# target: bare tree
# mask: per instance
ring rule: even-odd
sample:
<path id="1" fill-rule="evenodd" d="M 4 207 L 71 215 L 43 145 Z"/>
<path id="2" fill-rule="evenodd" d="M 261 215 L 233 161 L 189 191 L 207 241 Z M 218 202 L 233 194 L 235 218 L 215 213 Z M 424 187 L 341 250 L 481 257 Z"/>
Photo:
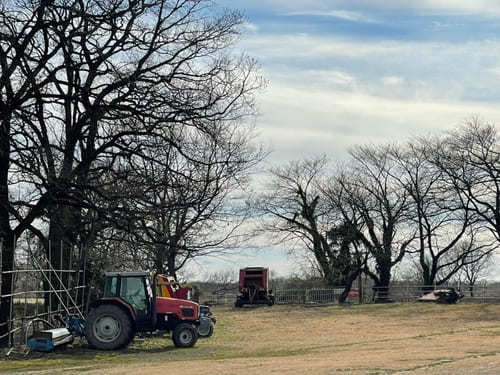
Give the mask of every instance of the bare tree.
<path id="1" fill-rule="evenodd" d="M 456 130 L 450 132 L 444 137 L 436 141 L 436 151 L 430 160 L 447 178 L 449 184 L 453 186 L 458 198 L 463 202 L 466 209 L 474 212 L 497 240 L 500 240 L 500 151 L 497 139 L 496 127 L 492 124 L 486 123 L 478 118 L 474 117 Z"/>
<path id="2" fill-rule="evenodd" d="M 340 302 L 344 301 L 352 284 L 363 268 L 366 261 L 366 255 L 360 251 L 358 244 L 358 231 L 354 229 L 355 223 L 344 220 L 334 211 L 325 198 L 321 184 L 322 180 L 327 172 L 327 161 L 325 157 L 320 157 L 290 163 L 283 167 L 271 169 L 271 180 L 266 190 L 257 201 L 256 206 L 263 216 L 263 225 L 265 230 L 275 235 L 275 239 L 279 242 L 294 246 L 296 250 L 305 249 L 313 258 L 328 285 L 345 286 Z"/>
<path id="3" fill-rule="evenodd" d="M 248 57 L 231 57 L 229 47 L 236 41 L 243 19 L 239 13 L 215 10 L 212 2 L 203 0 L 130 0 L 87 0 L 59 1 L 8 1 L 0 4 L 0 85 L 2 118 L 0 132 L 0 231 L 2 241 L 4 271 L 12 269 L 14 240 L 28 229 L 38 235 L 48 248 L 50 243 L 64 244 L 62 254 L 54 250 L 52 262 L 58 265 L 61 255 L 68 265 L 69 243 L 83 239 L 80 230 L 86 210 L 99 210 L 88 198 L 90 190 L 101 194 L 95 183 L 115 157 L 135 154 L 142 140 L 158 133 L 173 147 L 182 148 L 174 137 L 168 138 L 170 126 L 182 125 L 212 134 L 214 122 L 234 122 L 253 112 L 253 94 L 263 83 L 255 74 L 255 62 Z M 38 218 L 46 218 L 49 226 L 48 233 L 36 224 Z M 8 315 L 2 312 L 0 322 L 0 337 L 4 331 L 3 318 Z M 11 301 L 3 299 L 0 310 L 8 309 Z M 2 294 L 9 294 L 9 283 L 4 281 Z M 13 197 L 13 190 L 21 191 L 23 196 Z"/>
<path id="4" fill-rule="evenodd" d="M 16 246 L 16 239 L 20 238 L 24 231 L 30 228 L 35 218 L 42 215 L 48 198 L 37 200 L 29 196 L 23 210 L 19 209 L 21 201 L 13 195 L 13 187 L 23 182 L 24 176 L 20 174 L 12 175 L 15 170 L 14 161 L 21 158 L 15 153 L 14 144 L 18 138 L 19 113 L 25 108 L 33 105 L 34 99 L 47 81 L 42 70 L 60 50 L 62 45 L 50 42 L 50 2 L 44 1 L 39 4 L 8 1 L 0 3 L 0 181 L 0 251 L 2 251 L 2 271 L 11 271 L 14 266 L 14 254 Z M 7 321 L 12 301 L 12 297 L 3 297 L 0 301 L 0 345 L 7 341 Z M 8 272 L 3 275 L 0 295 L 7 296 L 11 294 L 12 274 Z M 62 26 L 53 21 L 53 27 Z M 19 11 L 18 6 L 27 11 Z M 25 147 L 29 146 L 29 139 Z"/>
<path id="5" fill-rule="evenodd" d="M 252 133 L 240 124 L 231 127 L 225 126 L 221 127 L 209 137 L 202 133 L 195 136 L 191 133 L 183 142 L 182 154 L 178 149 L 166 146 L 150 148 L 148 157 L 135 158 L 130 164 L 131 170 L 124 183 L 128 186 L 135 186 L 132 197 L 128 198 L 131 209 L 131 231 L 135 247 L 142 248 L 144 265 L 161 273 L 166 272 L 174 276 L 189 261 L 199 256 L 219 254 L 236 247 L 248 235 L 243 227 L 250 214 L 244 198 L 247 190 L 251 171 L 267 154 L 262 148 L 252 143 Z"/>
<path id="6" fill-rule="evenodd" d="M 227 269 L 228 270 L 216 271 L 209 274 L 204 282 L 212 286 L 212 294 L 218 295 L 237 291 L 238 287 L 237 283 L 238 283 L 237 273 L 233 270 Z"/>
<path id="7" fill-rule="evenodd" d="M 417 229 L 418 239 L 412 243 L 409 252 L 415 253 L 421 272 L 421 280 L 425 286 L 440 285 L 450 280 L 460 269 L 464 265 L 468 263 L 465 259 L 472 260 L 472 253 L 482 254 L 493 249 L 492 245 L 478 240 L 483 237 L 484 228 L 479 224 L 477 215 L 472 211 L 468 209 L 469 205 L 467 198 L 456 192 L 454 184 L 450 184 L 445 173 L 430 162 L 436 150 L 432 141 L 426 137 L 409 142 L 403 147 L 391 147 L 387 152 L 398 167 L 398 171 L 393 176 L 397 182 L 405 191 L 409 199 L 408 209 L 411 216 L 411 225 Z M 468 243 L 470 246 L 458 246 L 459 243 Z M 457 251 L 458 247 L 464 251 Z"/>
<path id="8" fill-rule="evenodd" d="M 381 302 L 387 299 L 392 267 L 402 260 L 410 243 L 415 239 L 415 231 L 409 224 L 408 208 L 409 204 L 407 195 L 394 177 L 397 172 L 397 167 L 388 154 L 390 146 L 358 146 L 351 150 L 352 162 L 336 179 L 337 188 L 330 191 L 328 196 L 342 214 L 345 220 L 351 220 L 357 218 L 357 224 L 352 228 L 358 228 L 358 236 L 359 240 L 371 257 L 375 269 L 366 266 L 365 271 L 374 281 Z"/>
<path id="9" fill-rule="evenodd" d="M 458 279 L 468 284 L 468 289 L 471 297 L 474 297 L 474 287 L 480 279 L 486 276 L 493 266 L 493 251 L 483 251 L 467 252 L 467 250 L 471 245 L 466 243 L 462 243 L 458 245 L 460 253 L 465 253 L 466 255 L 463 259 L 463 263 L 458 274 Z"/>

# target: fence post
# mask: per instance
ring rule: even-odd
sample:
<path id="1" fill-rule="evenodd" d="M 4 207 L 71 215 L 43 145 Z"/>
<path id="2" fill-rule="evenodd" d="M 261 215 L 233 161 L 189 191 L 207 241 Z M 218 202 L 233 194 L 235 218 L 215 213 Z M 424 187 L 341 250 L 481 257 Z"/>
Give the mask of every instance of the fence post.
<path id="1" fill-rule="evenodd" d="M 80 277 L 82 262 L 82 249 L 80 244 L 80 248 L 78 250 L 78 256 L 76 261 L 78 265 L 77 268 L 76 278 L 77 278 L 76 282 L 75 293 L 75 300 L 78 306 L 78 304 L 79 298 L 78 300 L 79 294 L 80 281 Z M 84 306 L 82 304 L 82 311 L 84 310 Z M 76 253 L 75 256 L 76 258 Z"/>
<path id="2" fill-rule="evenodd" d="M 485 279 L 484 283 L 483 296 L 483 303 L 486 303 L 487 302 L 486 297 L 487 299 L 487 283 Z"/>
<path id="3" fill-rule="evenodd" d="M 70 248 L 69 257 L 69 261 L 67 277 L 67 281 L 68 285 L 67 287 L 68 293 L 66 296 L 66 306 L 69 306 L 69 293 L 72 293 L 73 291 L 71 288 L 72 284 L 73 285 L 72 281 L 74 281 L 73 278 L 73 257 L 73 245 L 72 245 L 68 248 Z M 73 306 L 70 313 L 74 313 L 74 307 Z M 78 303 L 78 302 L 75 298 L 76 304 Z"/>
<path id="4" fill-rule="evenodd" d="M 3 256 L 2 258 L 3 250 L 3 240 L 4 239 L 0 240 L 0 305 L 5 302 L 3 299 L 2 291 L 2 287 L 3 265 Z M 7 322 L 7 329 L 9 329 L 9 322 Z"/>
<path id="5" fill-rule="evenodd" d="M 82 311 L 86 311 L 87 305 L 85 299 L 86 278 L 86 265 L 87 255 L 87 251 L 85 248 L 83 256 L 83 267 L 82 286 L 83 286 L 82 291 Z M 90 285 L 89 287 L 89 294 L 90 292 Z"/>
<path id="6" fill-rule="evenodd" d="M 13 299 L 14 290 L 15 266 L 15 257 L 14 255 L 14 260 L 12 265 L 11 284 L 10 292 L 11 296 L 9 297 L 10 299 L 9 324 L 8 322 L 8 346 L 9 348 L 13 346 L 14 344 L 13 340 L 13 336 L 11 333 L 13 329 L 13 323 L 12 319 L 13 313 L 14 297 Z M 14 238 L 14 253 L 15 255 L 16 242 Z"/>
<path id="7" fill-rule="evenodd" d="M 3 267 L 3 256 L 2 258 L 3 250 L 3 239 L 1 239 L 0 242 L 0 306 L 3 302 L 3 299 L 1 289 L 2 291 L 2 285 Z"/>
<path id="8" fill-rule="evenodd" d="M 29 273 L 27 272 L 28 268 L 28 263 L 27 260 L 25 264 L 24 281 L 24 307 L 22 323 L 21 338 L 25 337 L 26 332 L 25 331 L 26 324 L 25 320 L 27 316 L 27 299 L 29 287 L 28 278 Z"/>
<path id="9" fill-rule="evenodd" d="M 59 285 L 60 283 L 59 289 L 62 290 L 66 287 L 65 286 L 63 280 L 63 240 L 61 240 L 60 243 L 60 252 L 59 267 L 60 265 L 59 272 Z M 60 310 L 64 307 L 60 306 L 62 302 L 59 302 L 59 305 L 57 310 L 59 314 L 60 312 Z M 55 275 L 57 276 L 57 272 Z"/>
<path id="10" fill-rule="evenodd" d="M 38 275 L 39 274 L 35 273 L 36 277 L 33 278 L 33 282 L 35 283 L 33 289 L 35 292 L 35 317 L 39 316 L 38 315 L 38 309 L 39 301 L 38 301 L 40 289 L 40 280 L 38 279 Z M 30 268 L 30 269 L 34 269 L 35 268 L 34 266 L 33 259 L 34 258 L 30 257 L 30 263 L 31 261 Z"/>
<path id="11" fill-rule="evenodd" d="M 48 296 L 48 321 L 51 322 L 52 304 L 52 294 L 50 290 L 49 289 Z M 52 261 L 52 243 L 50 239 L 49 239 L 48 243 L 48 247 L 49 257 L 48 257 L 46 266 L 48 271 L 50 268 L 49 264 L 50 265 Z M 50 272 L 49 274 L 49 278 L 51 276 Z M 45 290 L 45 286 L 43 289 Z"/>

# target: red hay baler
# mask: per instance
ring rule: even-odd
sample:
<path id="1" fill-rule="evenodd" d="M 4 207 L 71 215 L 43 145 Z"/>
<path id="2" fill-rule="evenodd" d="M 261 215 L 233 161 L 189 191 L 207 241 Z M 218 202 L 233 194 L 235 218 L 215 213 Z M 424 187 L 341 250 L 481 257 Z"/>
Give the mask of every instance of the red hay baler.
<path id="1" fill-rule="evenodd" d="M 269 284 L 270 274 L 268 268 L 260 267 L 249 267 L 240 269 L 239 282 L 239 290 L 240 294 L 237 298 L 235 305 L 237 307 L 241 307 L 246 304 L 266 304 L 270 306 L 274 305 L 275 299 L 271 289 L 269 289 Z"/>

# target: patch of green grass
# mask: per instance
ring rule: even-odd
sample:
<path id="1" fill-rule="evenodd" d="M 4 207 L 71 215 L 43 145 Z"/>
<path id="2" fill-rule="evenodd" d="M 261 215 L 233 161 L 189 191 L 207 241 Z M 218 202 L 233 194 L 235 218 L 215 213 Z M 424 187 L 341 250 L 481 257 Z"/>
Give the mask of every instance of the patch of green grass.
<path id="1" fill-rule="evenodd" d="M 135 360 L 132 355 L 123 353 L 122 351 L 108 352 L 96 352 L 83 347 L 77 348 L 70 348 L 65 351 L 56 351 L 52 353 L 41 354 L 39 353 L 33 353 L 37 358 L 29 357 L 25 360 L 8 360 L 0 361 L 0 372 L 5 371 L 29 371 L 49 369 L 54 369 L 72 367 L 81 367 L 94 368 L 102 363 L 126 363 Z"/>
<path id="2" fill-rule="evenodd" d="M 368 344 L 374 345 L 385 342 L 394 342 L 398 344 L 413 339 L 424 339 L 447 335 L 462 335 L 472 329 L 479 330 L 486 336 L 500 336 L 500 325 L 491 323 L 478 327 L 464 326 L 459 322 L 466 322 L 475 315 L 484 316 L 490 314 L 497 315 L 498 306 L 482 306 L 461 304 L 453 305 L 443 305 L 416 303 L 393 303 L 343 306 L 326 306 L 311 308 L 300 306 L 281 306 L 237 309 L 230 307 L 216 307 L 211 309 L 218 318 L 214 336 L 208 339 L 200 339 L 194 348 L 184 349 L 175 348 L 169 336 L 138 338 L 126 349 L 109 352 L 91 350 L 84 344 L 78 344 L 65 350 L 58 350 L 53 353 L 41 354 L 33 353 L 29 359 L 20 358 L 4 360 L 0 359 L 0 373 L 21 373 L 33 371 L 53 370 L 62 372 L 66 369 L 71 369 L 71 373 L 91 371 L 96 369 L 123 366 L 134 363 L 154 364 L 170 361 L 215 360 L 250 358 L 295 357 L 329 349 L 339 351 L 347 350 Z M 456 320 L 457 324 L 450 324 L 437 330 L 415 332 L 420 334 L 396 338 L 387 336 L 368 339 L 360 337 L 357 341 L 344 343 L 328 341 L 320 342 L 305 347 L 297 342 L 282 347 L 266 345 L 260 336 L 267 334 L 267 330 L 277 326 L 276 331 L 284 335 L 282 340 L 286 343 L 287 324 L 294 324 L 297 328 L 301 322 L 308 322 L 308 317 L 323 322 L 329 320 L 333 326 L 337 320 L 346 325 L 357 327 L 359 323 L 356 316 L 369 316 L 375 319 L 391 322 L 393 317 L 401 322 L 400 327 L 404 327 L 406 320 L 420 315 L 423 319 L 417 319 L 418 325 L 427 320 L 444 319 Z M 427 359 L 426 365 L 411 367 L 408 371 L 429 367 L 434 367 L 450 362 L 449 358 Z M 377 374 L 392 374 L 397 370 L 374 368 L 363 368 L 366 373 Z M 465 359 L 479 356 L 498 355 L 498 352 L 467 352 Z M 250 341 L 246 344 L 248 337 L 258 341 Z M 247 320 L 251 325 L 247 329 Z M 346 319 L 335 319 L 341 316 Z"/>
<path id="3" fill-rule="evenodd" d="M 72 368 L 79 371 L 87 371 L 101 367 L 109 367 L 118 364 L 122 365 L 135 362 L 176 361 L 194 359 L 221 359 L 257 356 L 276 356 L 295 355 L 297 352 L 277 349 L 272 351 L 264 351 L 260 350 L 240 352 L 226 343 L 230 343 L 232 339 L 231 327 L 235 324 L 229 309 L 225 308 L 221 309 L 216 308 L 214 312 L 224 315 L 224 319 L 219 319 L 216 325 L 214 336 L 208 339 L 199 339 L 195 348 L 181 349 L 174 346 L 169 335 L 155 337 L 137 338 L 125 349 L 107 352 L 89 349 L 84 342 L 65 349 L 58 349 L 51 353 L 33 353 L 26 359 L 13 359 L 0 360 L 0 374 L 5 371 L 14 372 L 21 372 L 50 369 L 67 368 Z"/>

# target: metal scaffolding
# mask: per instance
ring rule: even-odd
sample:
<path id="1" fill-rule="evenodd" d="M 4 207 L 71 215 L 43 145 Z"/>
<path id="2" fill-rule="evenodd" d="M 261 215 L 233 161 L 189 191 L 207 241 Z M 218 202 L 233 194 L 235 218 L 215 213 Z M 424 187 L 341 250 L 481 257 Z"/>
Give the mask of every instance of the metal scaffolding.
<path id="1" fill-rule="evenodd" d="M 72 248 L 69 261 L 70 269 L 63 269 L 62 251 L 60 251 L 61 257 L 57 270 L 49 261 L 52 257 L 52 243 L 48 247 L 48 254 L 41 251 L 35 253 L 30 248 L 16 251 L 13 270 L 2 270 L 2 243 L 0 243 L 0 288 L 6 275 L 11 274 L 11 293 L 4 295 L 0 294 L 0 304 L 7 303 L 11 299 L 9 316 L 6 322 L 0 324 L 7 325 L 7 333 L 0 336 L 0 340 L 8 337 L 7 344 L 9 348 L 25 345 L 31 330 L 35 330 L 40 322 L 47 328 L 61 326 L 61 317 L 67 317 L 72 315 L 82 317 L 86 306 L 86 276 L 86 251 L 81 248 Z"/>

